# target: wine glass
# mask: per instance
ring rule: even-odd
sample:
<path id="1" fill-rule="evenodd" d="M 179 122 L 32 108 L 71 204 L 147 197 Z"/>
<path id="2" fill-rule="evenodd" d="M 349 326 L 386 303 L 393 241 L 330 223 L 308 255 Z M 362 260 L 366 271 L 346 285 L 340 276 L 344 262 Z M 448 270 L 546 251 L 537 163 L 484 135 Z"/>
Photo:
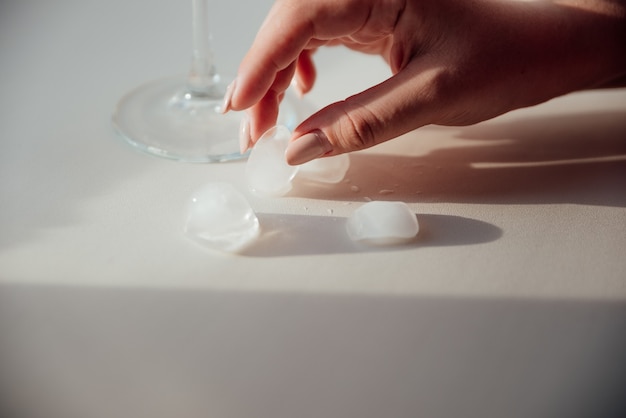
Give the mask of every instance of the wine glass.
<path id="1" fill-rule="evenodd" d="M 193 50 L 191 68 L 187 77 L 175 77 L 154 81 L 141 86 L 124 96 L 118 103 L 112 118 L 114 127 L 121 137 L 135 148 L 153 155 L 186 162 L 222 162 L 240 159 L 248 156 L 239 152 L 239 135 L 241 120 L 241 114 L 232 111 L 222 114 L 223 98 L 230 80 L 223 78 L 216 70 L 210 38 L 209 23 L 209 0 L 192 0 L 192 16 Z M 281 105 L 278 122 L 293 129 L 300 118 L 298 113 L 295 95 L 287 94 Z"/>

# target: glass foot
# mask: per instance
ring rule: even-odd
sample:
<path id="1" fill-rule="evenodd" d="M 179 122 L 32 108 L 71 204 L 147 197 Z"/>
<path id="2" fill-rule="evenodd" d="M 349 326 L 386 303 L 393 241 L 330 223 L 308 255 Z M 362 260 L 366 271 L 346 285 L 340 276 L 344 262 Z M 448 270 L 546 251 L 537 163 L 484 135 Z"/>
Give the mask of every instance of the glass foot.
<path id="1" fill-rule="evenodd" d="M 210 93 L 205 95 L 189 94 L 186 87 L 187 78 L 181 77 L 161 80 L 142 85 L 125 96 L 119 101 L 112 118 L 113 125 L 122 138 L 138 150 L 161 157 L 186 162 L 206 163 L 231 161 L 245 158 L 247 154 L 239 153 L 239 133 L 242 116 L 240 112 L 221 113 L 222 100 L 227 84 L 222 82 L 215 84 Z M 292 131 L 301 119 L 293 96 L 287 94 L 281 106 L 278 124 L 287 125 Z"/>

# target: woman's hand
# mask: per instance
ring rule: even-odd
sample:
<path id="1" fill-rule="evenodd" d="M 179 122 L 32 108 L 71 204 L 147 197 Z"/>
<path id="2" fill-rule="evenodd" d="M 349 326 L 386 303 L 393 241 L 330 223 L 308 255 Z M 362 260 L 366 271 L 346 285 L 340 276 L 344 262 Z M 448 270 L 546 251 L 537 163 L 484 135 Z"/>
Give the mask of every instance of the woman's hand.
<path id="1" fill-rule="evenodd" d="M 518 108 L 530 106 L 573 91 L 606 85 L 623 78 L 626 73 L 626 0 L 307 0 L 277 0 L 240 66 L 237 78 L 226 97 L 225 109 L 248 110 L 249 119 L 241 149 L 249 147 L 266 130 L 276 123 L 279 103 L 293 78 L 302 94 L 308 92 L 316 81 L 312 55 L 319 46 L 342 44 L 359 51 L 381 55 L 388 63 L 393 74 L 389 79 L 343 101 L 331 104 L 313 115 L 296 128 L 286 153 L 289 164 L 301 164 L 315 158 L 363 149 L 380 143 L 427 124 L 464 125 L 476 123 Z"/>

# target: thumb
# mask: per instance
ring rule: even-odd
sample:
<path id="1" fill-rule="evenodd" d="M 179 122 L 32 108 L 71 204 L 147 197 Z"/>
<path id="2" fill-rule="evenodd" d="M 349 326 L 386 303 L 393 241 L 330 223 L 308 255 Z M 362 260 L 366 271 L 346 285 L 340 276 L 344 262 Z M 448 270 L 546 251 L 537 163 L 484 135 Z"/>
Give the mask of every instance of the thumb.
<path id="1" fill-rule="evenodd" d="M 416 65 L 409 65 L 394 76 L 379 84 L 342 101 L 331 104 L 311 116 L 296 128 L 285 154 L 288 165 L 298 165 L 323 156 L 328 156 L 365 149 L 381 143 L 432 122 L 434 105 L 437 100 L 436 88 L 439 71 L 420 68 Z"/>

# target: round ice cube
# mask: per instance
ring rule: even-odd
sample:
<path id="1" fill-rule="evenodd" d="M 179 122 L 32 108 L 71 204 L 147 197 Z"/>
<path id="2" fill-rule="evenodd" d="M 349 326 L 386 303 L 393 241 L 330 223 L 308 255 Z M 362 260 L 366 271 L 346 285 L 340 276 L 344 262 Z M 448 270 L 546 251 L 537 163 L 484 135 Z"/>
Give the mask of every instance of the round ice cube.
<path id="1" fill-rule="evenodd" d="M 354 211 L 347 221 L 347 233 L 352 240 L 378 245 L 390 245 L 405 242 L 416 236 L 419 231 L 419 226 L 416 216 L 404 202 L 371 201 L 365 204 Z"/>
<path id="2" fill-rule="evenodd" d="M 339 155 L 315 159 L 302 165 L 299 167 L 298 176 L 312 180 L 325 183 L 338 183 L 342 181 L 346 174 L 350 166 L 350 159 L 348 154 L 341 154 Z"/>
<path id="3" fill-rule="evenodd" d="M 291 190 L 292 185 L 292 181 L 298 170 L 298 167 L 288 165 L 285 159 L 285 151 L 291 135 L 290 131 L 286 127 L 278 125 L 272 128 L 262 135 L 251 151 L 246 166 L 245 173 L 248 184 L 252 192 L 259 196 L 265 197 L 270 196 L 282 196 Z"/>
<path id="4" fill-rule="evenodd" d="M 217 182 L 207 184 L 193 193 L 189 202 L 184 230 L 188 237 L 210 248 L 227 252 L 236 252 L 244 248 L 258 237 L 260 231 L 259 222 L 253 210 L 244 196 L 231 185 L 226 183 Z"/>

